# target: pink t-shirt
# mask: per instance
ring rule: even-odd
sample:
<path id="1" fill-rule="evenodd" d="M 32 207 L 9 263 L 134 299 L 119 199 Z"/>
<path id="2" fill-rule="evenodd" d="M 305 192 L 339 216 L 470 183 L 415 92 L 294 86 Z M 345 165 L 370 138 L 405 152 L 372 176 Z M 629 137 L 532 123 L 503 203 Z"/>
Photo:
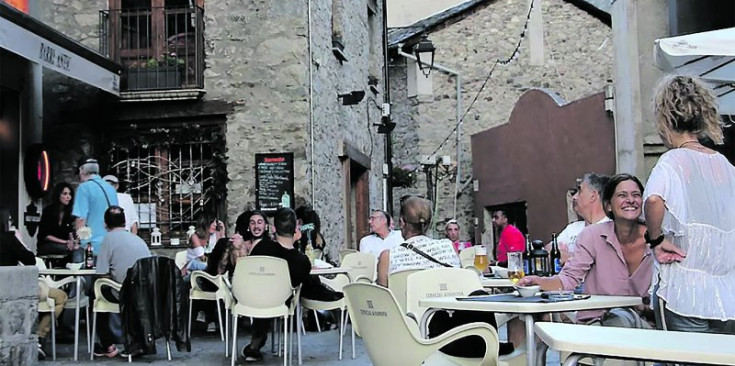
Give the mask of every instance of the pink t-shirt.
<path id="1" fill-rule="evenodd" d="M 525 240 L 523 235 L 515 226 L 508 224 L 503 230 L 500 236 L 497 249 L 496 258 L 498 262 L 507 262 L 507 252 L 522 252 L 525 248 Z"/>
<path id="2" fill-rule="evenodd" d="M 610 221 L 603 223 L 589 225 L 580 233 L 577 239 L 577 246 L 574 256 L 566 263 L 558 276 L 565 290 L 573 290 L 584 281 L 585 285 L 584 292 L 588 294 L 649 297 L 648 291 L 651 284 L 653 260 L 651 251 L 648 247 L 641 263 L 632 275 L 628 275 L 628 267 L 625 261 L 620 244 L 614 232 L 614 222 Z M 586 322 L 597 319 L 603 314 L 603 309 L 593 311 L 579 311 L 577 317 L 577 322 Z"/>

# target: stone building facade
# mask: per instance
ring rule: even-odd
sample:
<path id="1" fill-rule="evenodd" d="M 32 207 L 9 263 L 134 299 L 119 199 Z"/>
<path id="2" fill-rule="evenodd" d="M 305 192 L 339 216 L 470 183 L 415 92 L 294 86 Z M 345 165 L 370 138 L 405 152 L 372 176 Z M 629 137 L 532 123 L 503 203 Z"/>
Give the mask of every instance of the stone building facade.
<path id="1" fill-rule="evenodd" d="M 60 77 L 47 87 L 44 139 L 61 159 L 56 168 L 56 180 L 76 180 L 73 162 L 82 154 L 105 155 L 120 136 L 134 132 L 167 131 L 190 126 L 212 128 L 222 132 L 226 167 L 226 201 L 219 204 L 232 228 L 239 213 L 255 206 L 255 153 L 292 152 L 294 156 L 295 182 L 295 204 L 312 205 L 321 217 L 323 234 L 331 258 L 338 258 L 338 249 L 353 246 L 366 226 L 370 208 L 383 207 L 382 167 L 384 160 L 384 141 L 372 124 L 380 121 L 384 84 L 383 69 L 384 52 L 382 47 L 383 19 L 380 2 L 339 0 L 226 2 L 196 0 L 204 10 L 204 93 L 197 99 L 171 101 L 164 95 L 145 101 L 121 101 L 90 92 L 90 98 L 65 100 L 67 88 L 83 88 L 71 80 Z M 42 8 L 42 20 L 93 49 L 99 45 L 99 11 L 110 7 L 107 0 L 52 0 Z M 337 95 L 361 90 L 367 95 L 356 105 L 343 105 Z M 339 60 L 333 50 L 334 32 L 338 28 L 345 60 Z M 377 81 L 374 93 L 369 89 L 368 79 Z"/>
<path id="2" fill-rule="evenodd" d="M 0 283 L 0 365 L 31 365 L 36 363 L 38 346 L 37 327 L 39 290 L 38 283 L 38 269 L 34 266 L 21 266 L 17 267 L 0 267 L 0 274 L 4 280 Z"/>
<path id="3" fill-rule="evenodd" d="M 415 66 L 396 53 L 398 44 L 391 44 L 390 81 L 394 120 L 397 124 L 394 148 L 394 165 L 407 167 L 417 174 L 416 187 L 396 189 L 394 197 L 409 193 L 426 194 L 426 177 L 420 165 L 421 156 L 432 154 L 450 156 L 452 166 L 438 168 L 436 220 L 435 235 L 441 235 L 445 220 L 456 217 L 462 228 L 462 240 L 468 240 L 474 236 L 472 166 L 470 150 L 470 136 L 508 121 L 515 104 L 523 93 L 531 88 L 543 88 L 555 93 L 568 102 L 601 92 L 613 77 L 613 50 L 611 29 L 605 22 L 567 1 L 547 0 L 540 2 L 543 28 L 543 64 L 531 64 L 528 36 L 521 41 L 519 56 L 508 64 L 496 66 L 483 91 L 477 94 L 496 60 L 510 57 L 526 24 L 530 2 L 518 0 L 501 1 L 476 1 L 474 5 L 452 15 L 421 21 L 406 29 L 391 29 L 391 33 L 412 30 L 416 35 L 404 44 L 415 43 L 422 32 L 426 32 L 436 48 L 435 63 L 460 73 L 462 110 L 466 115 L 459 129 L 459 155 L 457 147 L 457 134 L 451 132 L 457 122 L 455 77 L 435 69 L 431 72 L 433 95 L 408 96 L 408 77 Z M 459 185 L 456 181 L 457 163 L 460 168 Z M 454 198 L 457 187 L 458 191 L 455 215 Z M 468 107 L 476 96 L 477 100 L 468 112 Z M 446 138 L 446 143 L 436 150 Z M 522 144 L 531 142 L 517 141 Z"/>

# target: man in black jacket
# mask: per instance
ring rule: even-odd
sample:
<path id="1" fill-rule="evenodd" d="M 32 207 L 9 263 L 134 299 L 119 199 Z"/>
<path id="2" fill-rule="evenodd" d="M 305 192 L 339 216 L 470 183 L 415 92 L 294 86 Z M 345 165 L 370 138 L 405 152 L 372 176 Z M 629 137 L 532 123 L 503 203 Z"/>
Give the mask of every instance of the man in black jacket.
<path id="1" fill-rule="evenodd" d="M 298 240 L 301 234 L 297 226 L 296 215 L 291 208 L 281 208 L 275 213 L 274 224 L 276 231 L 276 242 L 266 237 L 252 249 L 251 255 L 270 256 L 285 259 L 288 263 L 292 287 L 296 287 L 302 284 L 309 276 L 311 264 L 308 258 L 294 247 L 294 243 Z M 263 358 L 260 350 L 265 343 L 272 319 L 260 319 L 254 318 L 252 326 L 252 336 L 251 343 L 243 348 L 241 354 L 247 362 L 259 361 Z"/>

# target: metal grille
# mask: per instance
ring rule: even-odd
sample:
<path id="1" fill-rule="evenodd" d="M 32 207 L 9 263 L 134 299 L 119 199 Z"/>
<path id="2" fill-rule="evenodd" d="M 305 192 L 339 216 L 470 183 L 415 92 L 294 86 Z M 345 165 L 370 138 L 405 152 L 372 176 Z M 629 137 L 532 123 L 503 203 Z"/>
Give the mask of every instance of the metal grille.
<path id="1" fill-rule="evenodd" d="M 148 241 L 152 227 L 158 227 L 161 231 L 164 245 L 170 243 L 170 238 L 178 238 L 184 246 L 189 225 L 195 225 L 198 214 L 211 205 L 213 197 L 210 193 L 216 190 L 213 172 L 215 165 L 211 141 L 196 141 L 176 144 L 164 144 L 153 146 L 143 144 L 129 148 L 114 145 L 110 152 L 110 158 L 113 163 L 112 169 L 123 183 L 123 189 L 133 197 L 140 218 L 139 235 Z"/>

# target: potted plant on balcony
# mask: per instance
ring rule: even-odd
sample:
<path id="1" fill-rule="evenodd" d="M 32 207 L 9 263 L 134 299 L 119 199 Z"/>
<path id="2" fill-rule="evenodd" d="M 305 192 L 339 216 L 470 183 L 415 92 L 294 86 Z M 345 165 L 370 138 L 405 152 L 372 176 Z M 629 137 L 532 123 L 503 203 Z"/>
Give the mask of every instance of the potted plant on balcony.
<path id="1" fill-rule="evenodd" d="M 185 63 L 184 59 L 180 58 L 174 53 L 164 54 L 157 58 L 152 58 L 135 62 L 128 67 L 128 89 L 134 90 L 147 89 L 166 89 L 177 88 L 182 85 L 182 76 L 184 69 Z"/>

